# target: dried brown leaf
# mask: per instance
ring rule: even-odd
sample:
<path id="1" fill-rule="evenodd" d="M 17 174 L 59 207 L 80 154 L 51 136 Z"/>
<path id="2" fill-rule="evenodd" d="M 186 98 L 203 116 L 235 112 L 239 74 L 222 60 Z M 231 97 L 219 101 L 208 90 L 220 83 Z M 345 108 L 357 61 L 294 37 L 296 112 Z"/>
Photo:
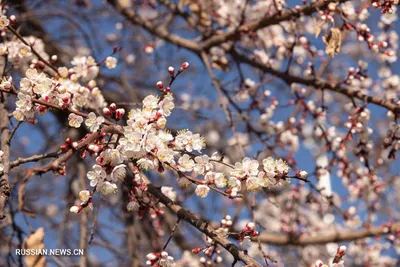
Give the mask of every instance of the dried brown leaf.
<path id="1" fill-rule="evenodd" d="M 314 18 L 313 21 L 315 33 L 315 37 L 317 38 L 321 32 L 322 28 L 321 30 L 323 24 L 321 24 L 319 23 L 317 18 Z"/>
<path id="2" fill-rule="evenodd" d="M 26 249 L 33 249 L 35 250 L 44 249 L 45 247 L 43 242 L 44 238 L 44 229 L 40 227 L 37 231 L 31 234 L 26 238 L 25 237 L 23 248 Z M 46 265 L 46 258 L 42 255 L 26 255 L 25 258 L 25 265 L 29 267 L 42 267 Z"/>
<path id="3" fill-rule="evenodd" d="M 339 28 L 331 28 L 329 35 L 325 36 L 323 36 L 323 40 L 326 45 L 326 47 L 325 51 L 330 57 L 334 57 L 334 55 L 340 52 L 340 49 L 342 41 L 342 37 L 341 32 Z"/>

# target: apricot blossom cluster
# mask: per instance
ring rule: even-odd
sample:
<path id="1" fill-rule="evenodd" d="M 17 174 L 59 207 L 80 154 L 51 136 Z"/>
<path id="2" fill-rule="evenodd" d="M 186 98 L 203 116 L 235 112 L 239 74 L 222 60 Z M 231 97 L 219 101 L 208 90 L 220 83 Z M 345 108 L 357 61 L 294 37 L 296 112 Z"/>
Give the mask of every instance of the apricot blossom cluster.
<path id="1" fill-rule="evenodd" d="M 232 198 L 236 197 L 243 187 L 251 191 L 258 190 L 264 187 L 286 186 L 294 176 L 288 176 L 290 168 L 284 160 L 270 157 L 263 159 L 261 169 L 259 161 L 247 157 L 233 165 L 223 162 L 222 158 L 217 152 L 210 156 L 201 152 L 205 146 L 204 137 L 185 129 L 177 132 L 175 136 L 166 128 L 167 120 L 175 107 L 174 98 L 169 88 L 163 88 L 162 81 L 156 84 L 163 93 L 161 96 L 149 95 L 142 102 L 142 108 L 132 109 L 127 116 L 126 125 L 121 127 L 122 131 L 115 140 L 104 135 L 87 146 L 85 150 L 80 153 L 83 158 L 86 154 L 86 150 L 91 155 L 96 157 L 96 163 L 87 175 L 91 185 L 98 192 L 104 195 L 109 195 L 117 192 L 117 182 L 125 180 L 127 164 L 132 164 L 131 169 L 135 177 L 134 183 L 139 187 L 132 191 L 132 198 L 128 206 L 128 210 L 143 211 L 143 205 L 148 210 L 151 197 L 144 197 L 143 192 L 146 188 L 145 180 L 141 171 L 154 170 L 163 172 L 166 167 L 175 171 L 179 174 L 179 185 L 186 186 L 192 183 L 196 185 L 196 194 L 201 197 L 206 197 L 210 189 L 214 189 Z M 75 58 L 73 62 L 76 66 L 57 78 L 49 78 L 46 73 L 36 69 L 29 68 L 20 83 L 20 91 L 14 116 L 21 120 L 33 118 L 35 112 L 38 108 L 42 112 L 47 109 L 47 104 L 56 105 L 63 109 L 72 110 L 68 118 L 70 127 L 80 128 L 83 120 L 89 131 L 94 133 L 100 131 L 105 122 L 104 117 L 96 115 L 93 111 L 88 114 L 77 113 L 73 110 L 87 105 L 85 101 L 97 103 L 97 107 L 103 107 L 103 115 L 119 120 L 124 116 L 125 110 L 117 107 L 114 103 L 106 107 L 101 95 L 93 80 L 88 83 L 88 87 L 80 86 L 76 78 L 93 78 L 94 66 L 91 58 Z M 216 164 L 223 164 L 229 166 L 231 170 L 227 173 L 216 171 Z M 176 76 L 189 67 L 189 63 L 183 63 Z M 94 93 L 98 101 L 91 101 L 83 95 L 91 96 Z M 66 145 L 73 148 L 77 147 L 77 143 L 70 140 Z M 174 77 L 173 67 L 169 67 L 169 73 Z M 43 104 L 36 105 L 33 100 L 41 100 Z M 304 170 L 300 176 L 304 178 L 308 175 Z M 197 180 L 192 176 L 203 176 L 202 180 Z M 108 144 L 113 142 L 113 147 Z M 228 187 L 223 191 L 219 190 Z"/>
<path id="2" fill-rule="evenodd" d="M 261 171 L 259 161 L 247 157 L 233 165 L 229 165 L 232 171 L 225 173 L 215 171 L 216 164 L 225 164 L 217 153 L 210 156 L 201 153 L 205 146 L 204 138 L 188 130 L 181 130 L 174 137 L 166 128 L 167 119 L 175 106 L 172 93 L 167 93 L 159 97 L 150 94 L 143 100 L 141 109 L 134 109 L 129 112 L 126 126 L 123 126 L 123 134 L 118 139 L 114 149 L 107 148 L 105 144 L 97 144 L 98 149 L 91 149 L 98 152 L 97 164 L 93 166 L 93 171 L 88 173 L 88 177 L 91 181 L 91 186 L 109 189 L 99 190 L 107 195 L 116 189 L 115 183 L 119 180 L 123 180 L 126 174 L 125 167 L 127 162 L 133 163 L 135 173 L 140 177 L 139 171 L 153 170 L 162 171 L 167 167 L 174 170 L 180 175 L 179 184 L 183 185 L 196 184 L 196 194 L 205 198 L 213 185 L 219 188 L 230 187 L 225 191 L 232 197 L 236 197 L 238 192 L 242 189 L 242 185 L 249 190 L 258 190 L 264 187 L 285 186 L 289 181 L 288 173 L 290 169 L 286 162 L 281 159 L 276 160 L 270 157 L 263 160 Z M 96 117 L 94 113 L 90 113 L 85 123 L 92 131 L 97 131 L 104 121 L 102 117 Z M 203 176 L 203 180 L 192 179 L 190 175 Z M 135 209 L 133 204 L 129 204 L 130 209 Z M 306 176 L 303 170 L 302 177 Z"/>

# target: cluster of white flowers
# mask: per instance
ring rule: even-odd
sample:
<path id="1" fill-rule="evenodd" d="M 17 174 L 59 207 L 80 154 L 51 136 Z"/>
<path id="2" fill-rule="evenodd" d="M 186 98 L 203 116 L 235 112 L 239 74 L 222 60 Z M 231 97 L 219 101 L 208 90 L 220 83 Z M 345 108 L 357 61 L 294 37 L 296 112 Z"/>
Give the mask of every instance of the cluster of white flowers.
<path id="1" fill-rule="evenodd" d="M 126 158 L 121 154 L 119 150 L 115 149 L 106 149 L 100 153 L 100 154 L 96 159 L 97 164 L 93 165 L 93 170 L 88 172 L 87 176 L 90 181 L 90 186 L 96 187 L 99 192 L 104 195 L 109 195 L 117 192 L 118 188 L 116 184 L 117 180 L 123 180 L 126 175 L 126 167 L 123 163 Z"/>
<path id="2" fill-rule="evenodd" d="M 276 185 L 283 186 L 289 183 L 288 179 L 284 179 L 290 169 L 286 162 L 281 159 L 275 160 L 271 157 L 266 158 L 262 162 L 262 169 L 260 172 L 259 167 L 260 165 L 258 161 L 247 157 L 242 160 L 242 162 L 235 163 L 234 169 L 230 173 L 231 176 L 228 183 L 232 188 L 237 188 L 237 190 L 241 190 L 241 182 L 244 181 L 246 182 L 246 186 L 248 190 L 258 190 L 263 187 L 267 187 L 269 188 Z"/>
<path id="3" fill-rule="evenodd" d="M 91 187 L 96 187 L 96 191 L 104 195 L 108 195 L 117 192 L 117 181 L 125 179 L 126 173 L 125 163 L 129 161 L 133 163 L 134 185 L 130 195 L 130 201 L 127 206 L 128 211 L 137 211 L 141 216 L 145 212 L 155 215 L 163 205 L 158 205 L 155 199 L 146 192 L 147 187 L 141 171 L 150 169 L 161 171 L 166 167 L 178 172 L 180 178 L 178 182 L 180 186 L 196 185 L 195 193 L 202 198 L 206 197 L 212 187 L 216 186 L 215 190 L 233 198 L 238 196 L 243 184 L 249 190 L 257 190 L 263 187 L 283 186 L 289 183 L 289 165 L 281 159 L 276 160 L 270 157 L 263 160 L 261 169 L 258 161 L 247 157 L 233 165 L 225 163 L 217 152 L 210 156 L 201 153 L 205 145 L 204 138 L 188 130 L 178 131 L 175 136 L 165 129 L 167 118 L 175 107 L 171 93 L 166 92 L 160 97 L 150 95 L 145 98 L 141 109 L 134 109 L 129 112 L 127 123 L 123 128 L 123 134 L 115 140 L 114 148 L 112 149 L 102 141 L 90 144 L 87 148 L 91 155 L 98 155 L 92 171 L 87 174 Z M 104 117 L 97 117 L 94 113 L 90 113 L 85 123 L 92 132 L 99 130 L 104 121 Z M 69 119 L 70 125 L 78 128 L 83 121 L 81 116 L 71 113 Z M 172 199 L 176 200 L 176 193 L 170 187 L 163 187 L 162 191 Z M 104 108 L 105 115 L 116 114 L 118 110 L 115 104 L 111 104 L 109 108 Z M 227 173 L 216 171 L 216 164 L 224 164 L 232 169 Z M 194 175 L 203 176 L 204 180 L 195 180 Z M 164 85 L 160 82 L 156 84 L 162 91 Z M 120 112 L 122 117 L 125 112 Z"/>
<path id="4" fill-rule="evenodd" d="M 136 109 L 129 112 L 127 124 L 124 128 L 124 137 L 121 138 L 118 149 L 129 158 L 138 160 L 137 165 L 143 169 L 152 169 L 158 166 L 158 159 L 164 162 L 174 164 L 174 157 L 177 153 L 169 145 L 174 136 L 164 129 L 166 124 L 166 117 L 170 115 L 171 111 L 174 107 L 172 94 L 167 94 L 161 99 L 152 95 L 146 97 L 143 101 L 143 109 Z M 148 153 L 153 153 L 157 156 L 152 158 Z"/>
<path id="5" fill-rule="evenodd" d="M 164 251 L 160 253 L 151 253 L 147 254 L 146 258 L 147 258 L 146 264 L 155 267 L 175 267 L 176 265 L 172 256 L 168 256 L 170 255 L 165 251 Z"/>
<path id="6" fill-rule="evenodd" d="M 7 55 L 7 60 L 15 65 L 14 66 L 25 70 L 31 65 L 32 67 L 38 63 L 36 56 L 32 52 L 33 48 L 44 60 L 49 60 L 49 55 L 45 51 L 45 47 L 44 42 L 40 39 L 33 36 L 27 36 L 22 38 L 28 43 L 32 45 L 32 49 L 28 46 L 18 39 L 14 40 L 6 41 L 0 44 L 0 55 Z"/>
<path id="7" fill-rule="evenodd" d="M 34 58 L 30 47 L 19 41 L 13 41 L 0 44 L 0 54 L 8 54 L 8 60 L 16 64 L 23 61 L 29 64 L 24 76 L 20 82 L 20 89 L 18 93 L 18 99 L 16 103 L 16 109 L 12 115 L 19 121 L 33 119 L 35 112 L 43 114 L 48 110 L 47 104 L 57 106 L 63 109 L 67 108 L 77 110 L 84 107 L 89 108 L 103 108 L 106 104 L 101 92 L 93 79 L 98 75 L 98 67 L 93 58 L 89 57 L 75 57 L 72 63 L 75 67 L 68 69 L 65 67 L 58 68 L 58 72 L 54 77 L 50 77 L 48 73 L 40 70 L 45 64 Z M 33 44 L 32 48 L 40 54 L 44 50 L 43 43 L 38 39 L 31 37 L 26 37 L 26 41 Z M 69 123 L 71 127 L 79 127 L 83 120 L 79 115 L 71 114 L 69 117 Z M 100 118 L 96 123 L 91 121 L 94 114 L 90 116 L 87 124 L 93 132 L 102 122 Z M 2 80 L 2 88 L 8 90 L 12 90 L 9 79 Z M 85 81 L 90 81 L 84 86 L 77 80 L 80 78 Z M 50 57 L 43 52 L 41 56 L 45 61 Z M 35 104 L 34 101 L 40 102 L 40 100 L 46 104 Z"/>
<path id="8" fill-rule="evenodd" d="M 259 170 L 259 161 L 247 157 L 231 166 L 231 172 L 225 173 L 216 171 L 216 164 L 224 164 L 221 157 L 217 152 L 210 156 L 200 153 L 205 146 L 204 138 L 188 130 L 178 131 L 175 137 L 166 128 L 167 118 L 175 107 L 172 94 L 168 92 L 160 97 L 150 95 L 145 98 L 141 109 L 134 109 L 129 112 L 127 123 L 123 128 L 123 135 L 119 139 L 114 149 L 104 149 L 108 146 L 96 145 L 89 145 L 88 150 L 91 150 L 91 154 L 100 154 L 97 159 L 97 163 L 88 174 L 91 186 L 97 186 L 97 191 L 106 195 L 117 191 L 116 181 L 125 177 L 125 167 L 124 162 L 129 161 L 133 162 L 135 166 L 135 183 L 140 186 L 143 182 L 140 171 L 152 169 L 163 172 L 165 166 L 178 172 L 180 177 L 179 182 L 180 186 L 186 186 L 192 183 L 196 185 L 195 193 L 202 198 L 207 196 L 212 186 L 219 188 L 227 188 L 223 193 L 235 198 L 245 183 L 247 190 L 257 190 L 263 187 L 282 186 L 288 184 L 288 177 L 289 167 L 283 159 L 276 160 L 271 157 L 264 159 L 261 170 Z M 138 211 L 145 204 L 149 204 L 150 198 L 144 202 L 138 200 L 143 194 L 143 188 L 138 188 L 133 194 L 127 209 Z M 95 113 L 90 113 L 85 123 L 92 132 L 99 130 L 104 121 L 104 117 L 96 117 Z M 83 120 L 79 115 L 70 114 L 70 126 L 79 127 Z M 190 177 L 192 173 L 199 176 L 203 176 L 205 180 L 197 180 Z M 113 103 L 109 108 L 104 108 L 106 114 L 111 110 L 117 110 Z M 164 189 L 173 198 L 177 197 L 170 190 Z M 163 86 L 160 81 L 157 85 L 161 90 Z"/>
<path id="9" fill-rule="evenodd" d="M 81 78 L 86 81 L 92 80 L 92 79 L 96 78 L 99 72 L 99 67 L 94 58 L 90 56 L 86 57 L 87 56 L 75 56 L 71 62 L 72 65 L 74 66 L 72 70 L 73 70 L 73 75 L 75 75 L 70 78 L 74 80 Z"/>

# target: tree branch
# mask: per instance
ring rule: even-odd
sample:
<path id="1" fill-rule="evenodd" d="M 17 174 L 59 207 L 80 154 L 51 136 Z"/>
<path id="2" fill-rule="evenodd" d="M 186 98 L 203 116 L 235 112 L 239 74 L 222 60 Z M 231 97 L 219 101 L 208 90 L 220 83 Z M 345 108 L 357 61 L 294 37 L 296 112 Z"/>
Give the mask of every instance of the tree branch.
<path id="1" fill-rule="evenodd" d="M 400 113 L 400 106 L 378 97 L 371 96 L 364 94 L 358 90 L 350 90 L 344 87 L 339 84 L 333 84 L 317 79 L 308 79 L 292 75 L 288 73 L 281 72 L 272 68 L 247 57 L 238 53 L 236 50 L 232 49 L 230 53 L 232 57 L 245 64 L 252 66 L 277 77 L 289 84 L 293 83 L 297 83 L 313 87 L 317 89 L 326 89 L 346 96 L 352 99 L 354 98 L 383 107 L 393 112 L 394 114 L 399 115 Z"/>
<path id="2" fill-rule="evenodd" d="M 6 217 L 4 212 L 5 206 L 10 195 L 11 191 L 9 183 L 9 174 L 10 164 L 9 160 L 10 154 L 10 148 L 9 139 L 10 133 L 8 125 L 9 123 L 9 118 L 5 115 L 8 113 L 7 108 L 7 99 L 5 94 L 1 94 L 2 102 L 0 102 L 0 123 L 1 137 L 0 135 L 1 150 L 3 151 L 3 155 L 1 161 L 4 167 L 2 173 L 0 173 L 0 220 Z"/>
<path id="3" fill-rule="evenodd" d="M 299 8 L 294 8 L 282 14 L 279 13 L 279 12 L 274 15 L 264 17 L 256 21 L 243 25 L 238 28 L 228 32 L 221 35 L 215 35 L 210 38 L 201 44 L 201 49 L 206 50 L 219 45 L 233 39 L 239 38 L 242 32 L 256 32 L 256 31 L 269 26 L 278 24 L 278 23 L 300 17 L 302 15 L 306 16 L 326 7 L 332 2 L 345 2 L 349 0 L 332 1 L 320 0 L 321 1 L 314 2 Z"/>
<path id="4" fill-rule="evenodd" d="M 149 21 L 144 19 L 137 15 L 133 9 L 124 8 L 115 0 L 106 0 L 112 6 L 122 15 L 133 24 L 142 27 L 150 33 L 156 36 L 172 43 L 178 46 L 183 47 L 192 51 L 198 53 L 200 52 L 200 48 L 198 44 L 191 40 L 183 38 L 177 35 L 173 34 L 169 32 L 163 27 L 159 27 L 154 25 Z"/>
<path id="5" fill-rule="evenodd" d="M 33 215 L 33 214 L 24 210 L 24 205 L 25 203 L 23 198 L 24 196 L 26 184 L 31 177 L 36 175 L 40 175 L 50 171 L 58 170 L 61 164 L 65 162 L 72 157 L 75 151 L 78 151 L 84 148 L 101 136 L 101 133 L 115 133 L 120 134 L 122 133 L 121 126 L 117 125 L 109 125 L 111 126 L 106 126 L 101 129 L 101 131 L 95 132 L 89 135 L 79 142 L 78 146 L 74 149 L 70 149 L 58 158 L 54 160 L 47 165 L 43 167 L 35 167 L 28 170 L 26 175 L 20 185 L 18 192 L 18 209 L 25 212 L 29 215 Z"/>
<path id="6" fill-rule="evenodd" d="M 241 261 L 246 264 L 252 266 L 261 266 L 258 262 L 248 256 L 236 246 L 228 241 L 227 239 L 213 229 L 209 223 L 197 218 L 193 213 L 187 210 L 176 204 L 170 199 L 166 196 L 157 188 L 150 183 L 146 186 L 148 186 L 148 192 L 159 199 L 166 207 L 174 213 L 181 219 L 189 223 L 200 231 L 202 232 L 219 244 L 231 253 L 236 261 Z"/>
<path id="7" fill-rule="evenodd" d="M 381 226 L 371 227 L 367 229 L 363 229 L 354 231 L 334 231 L 328 232 L 324 234 L 319 234 L 315 236 L 295 236 L 275 234 L 264 233 L 259 236 L 260 242 L 265 243 L 272 245 L 293 245 L 302 246 L 322 244 L 330 243 L 331 242 L 336 243 L 348 241 L 353 241 L 359 239 L 370 237 L 375 237 L 388 234 L 393 233 L 400 231 L 400 222 L 396 222 L 388 226 Z"/>

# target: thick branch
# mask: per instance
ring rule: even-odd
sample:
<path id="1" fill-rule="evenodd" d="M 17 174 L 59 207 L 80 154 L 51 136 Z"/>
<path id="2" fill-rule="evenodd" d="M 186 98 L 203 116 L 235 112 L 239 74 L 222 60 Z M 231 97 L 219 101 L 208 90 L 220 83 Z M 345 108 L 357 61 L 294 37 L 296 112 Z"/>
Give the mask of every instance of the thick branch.
<path id="1" fill-rule="evenodd" d="M 221 44 L 233 39 L 239 38 L 242 32 L 255 32 L 260 29 L 273 25 L 275 25 L 281 22 L 291 20 L 300 17 L 301 15 L 306 16 L 310 15 L 320 9 L 326 8 L 330 2 L 345 2 L 349 0 L 331 1 L 321 0 L 301 7 L 297 9 L 295 8 L 281 14 L 279 12 L 274 15 L 264 17 L 258 20 L 241 26 L 237 29 L 228 32 L 221 35 L 215 35 L 204 42 L 201 46 L 202 51 Z"/>
<path id="2" fill-rule="evenodd" d="M 400 231 L 400 222 L 396 222 L 389 226 L 382 226 L 370 227 L 369 229 L 365 229 L 353 231 L 338 231 L 328 232 L 324 234 L 319 234 L 315 236 L 300 236 L 300 237 L 284 235 L 263 233 L 259 236 L 261 243 L 266 243 L 272 245 L 293 245 L 302 246 L 311 245 L 324 244 L 332 242 L 337 243 L 339 242 L 352 241 L 359 239 L 370 237 L 375 237 L 388 234 L 393 233 Z"/>
<path id="3" fill-rule="evenodd" d="M 0 139 L 1 145 L 1 149 L 4 153 L 1 159 L 1 161 L 4 167 L 3 171 L 0 175 L 0 220 L 5 217 L 4 211 L 6 203 L 10 195 L 9 174 L 10 164 L 9 159 L 10 155 L 9 132 L 8 123 L 9 125 L 9 119 L 7 115 L 8 111 L 7 110 L 6 95 L 0 95 L 3 101 L 0 104 L 0 125 L 1 135 Z"/>
<path id="4" fill-rule="evenodd" d="M 192 51 L 199 53 L 200 49 L 197 43 L 188 39 L 183 38 L 177 35 L 173 34 L 169 32 L 163 27 L 155 26 L 149 21 L 144 19 L 137 15 L 133 9 L 124 8 L 115 0 L 106 0 L 111 5 L 121 14 L 134 25 L 138 25 L 146 30 L 150 33 L 156 36 L 172 43 L 178 46 L 183 47 Z"/>

